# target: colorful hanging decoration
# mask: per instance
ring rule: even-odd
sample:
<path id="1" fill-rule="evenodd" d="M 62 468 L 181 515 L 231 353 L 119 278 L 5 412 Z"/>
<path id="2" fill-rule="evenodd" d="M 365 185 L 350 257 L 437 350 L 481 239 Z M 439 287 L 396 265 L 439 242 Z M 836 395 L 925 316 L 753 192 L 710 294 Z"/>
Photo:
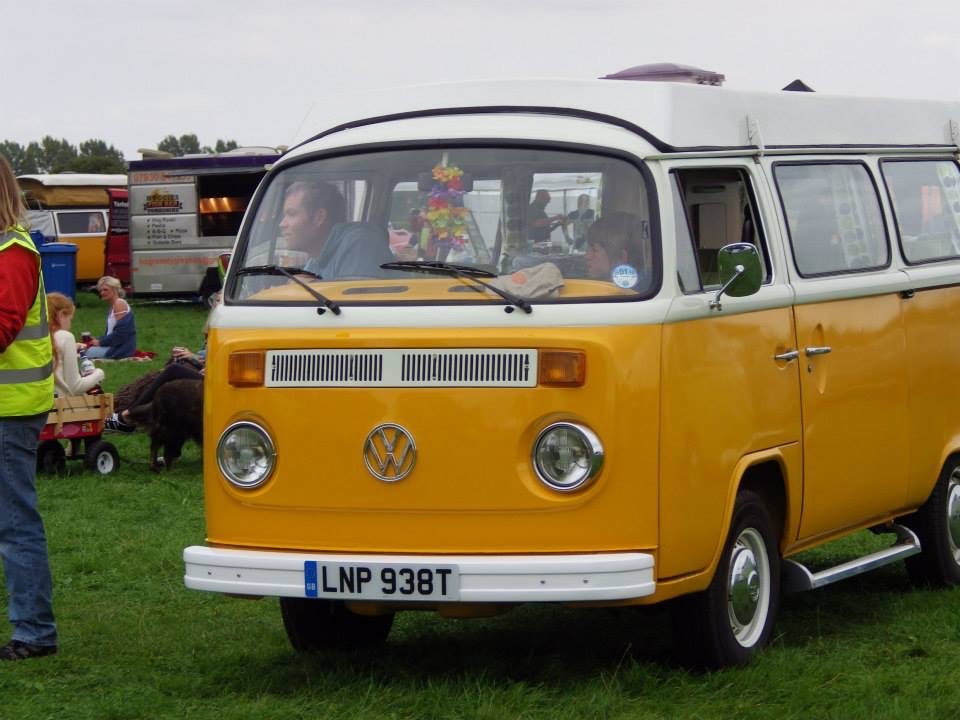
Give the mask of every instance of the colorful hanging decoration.
<path id="1" fill-rule="evenodd" d="M 463 248 L 467 241 L 467 209 L 463 207 L 463 198 L 464 192 L 462 182 L 463 171 L 455 166 L 438 164 L 432 170 L 433 186 L 427 201 L 426 221 L 421 238 L 421 245 L 432 259 L 443 259 L 454 248 Z"/>

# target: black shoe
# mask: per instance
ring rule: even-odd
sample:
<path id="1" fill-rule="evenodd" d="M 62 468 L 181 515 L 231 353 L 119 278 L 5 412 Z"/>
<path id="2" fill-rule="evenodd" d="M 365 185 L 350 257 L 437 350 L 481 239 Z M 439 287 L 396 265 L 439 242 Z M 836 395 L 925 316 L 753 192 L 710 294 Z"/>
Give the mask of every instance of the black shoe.
<path id="1" fill-rule="evenodd" d="M 105 420 L 104 425 L 105 429 L 116 432 L 127 433 L 131 433 L 135 431 L 135 426 L 126 423 L 119 419 L 119 418 L 115 413 L 114 417 L 108 418 Z"/>
<path id="2" fill-rule="evenodd" d="M 56 654 L 58 650 L 57 645 L 47 646 L 33 645 L 16 640 L 12 640 L 4 646 L 0 648 L 0 660 L 16 661 Z"/>

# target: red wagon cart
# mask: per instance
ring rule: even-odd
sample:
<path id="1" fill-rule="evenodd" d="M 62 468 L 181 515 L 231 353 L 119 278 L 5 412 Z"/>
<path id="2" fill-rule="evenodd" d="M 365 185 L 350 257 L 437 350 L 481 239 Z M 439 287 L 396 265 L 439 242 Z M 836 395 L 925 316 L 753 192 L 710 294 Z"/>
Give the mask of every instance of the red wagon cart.
<path id="1" fill-rule="evenodd" d="M 119 455 L 114 445 L 102 439 L 105 420 L 113 413 L 113 394 L 97 394 L 59 397 L 55 398 L 55 405 L 49 414 L 48 421 L 41 434 L 37 457 L 38 472 L 46 474 L 64 473 L 67 459 L 82 460 L 87 468 L 103 475 L 109 475 L 119 467 Z M 63 439 L 69 441 L 71 452 L 69 457 L 62 443 Z"/>

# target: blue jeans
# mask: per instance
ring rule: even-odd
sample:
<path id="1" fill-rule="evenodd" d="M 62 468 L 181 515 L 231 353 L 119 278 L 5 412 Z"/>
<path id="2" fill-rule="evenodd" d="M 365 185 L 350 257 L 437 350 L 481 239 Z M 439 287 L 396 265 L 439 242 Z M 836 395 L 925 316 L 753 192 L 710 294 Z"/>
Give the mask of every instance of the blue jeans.
<path id="1" fill-rule="evenodd" d="M 91 359 L 100 359 L 105 358 L 110 349 L 108 346 L 96 346 L 90 345 L 85 352 L 86 356 Z"/>
<path id="2" fill-rule="evenodd" d="M 12 639 L 33 645 L 50 646 L 57 644 L 57 632 L 52 607 L 52 581 L 43 522 L 38 510 L 35 484 L 38 438 L 47 418 L 47 412 L 37 416 L 0 418 L 0 547 L 8 595 L 8 616 L 13 628 Z"/>

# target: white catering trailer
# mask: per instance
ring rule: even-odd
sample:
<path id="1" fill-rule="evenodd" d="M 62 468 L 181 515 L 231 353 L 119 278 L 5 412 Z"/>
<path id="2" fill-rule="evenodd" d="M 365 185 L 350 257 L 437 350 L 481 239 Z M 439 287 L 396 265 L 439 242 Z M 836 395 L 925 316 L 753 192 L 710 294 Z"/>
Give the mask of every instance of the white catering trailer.
<path id="1" fill-rule="evenodd" d="M 129 162 L 130 232 L 133 290 L 143 294 L 198 294 L 206 296 L 220 288 L 217 267 L 218 256 L 231 250 L 249 200 L 268 168 L 281 154 L 278 149 L 270 147 L 243 147 L 223 153 L 171 157 L 144 150 L 143 160 Z"/>

